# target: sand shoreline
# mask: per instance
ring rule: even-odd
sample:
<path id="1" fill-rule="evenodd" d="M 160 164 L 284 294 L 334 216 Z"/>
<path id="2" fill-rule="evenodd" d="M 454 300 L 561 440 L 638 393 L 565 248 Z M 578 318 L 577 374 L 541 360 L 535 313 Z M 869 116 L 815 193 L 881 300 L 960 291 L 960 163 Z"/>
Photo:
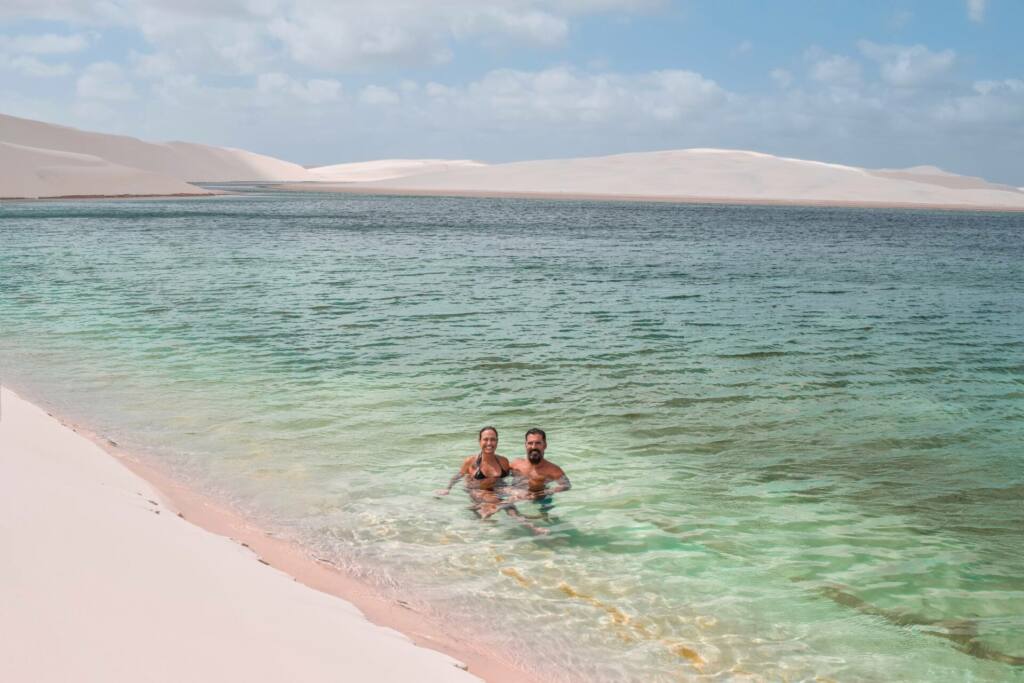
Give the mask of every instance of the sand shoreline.
<path id="1" fill-rule="evenodd" d="M 175 199 L 204 198 L 227 195 L 231 193 L 215 191 L 209 191 L 198 193 L 146 194 L 108 194 L 86 195 L 68 195 L 37 197 L 0 197 L 0 203 L 15 202 L 23 203 L 28 202 L 34 203 L 53 202 L 71 200 L 96 200 L 119 199 L 125 200 L 136 199 L 142 200 L 149 199 Z"/>
<path id="2" fill-rule="evenodd" d="M 893 209 L 982 213 L 1024 213 L 1024 208 L 1000 206 L 986 206 L 959 204 L 932 204 L 901 202 L 882 202 L 827 200 L 745 199 L 722 197 L 705 197 L 557 192 L 508 192 L 477 190 L 423 190 L 395 188 L 366 187 L 359 183 L 298 182 L 294 183 L 267 183 L 239 181 L 238 185 L 253 186 L 264 186 L 268 189 L 291 192 L 328 193 L 380 196 L 522 199 L 635 203 L 658 203 L 696 205 L 761 207 Z M 188 194 L 183 193 L 142 195 L 125 194 L 75 195 L 44 197 L 0 197 L 0 204 L 12 202 L 29 202 L 36 203 L 61 201 L 175 199 L 187 199 L 232 196 L 242 196 L 246 194 L 221 191 L 209 191 L 204 193 Z"/>
<path id="3" fill-rule="evenodd" d="M 589 193 L 567 192 L 527 192 L 479 190 L 437 190 L 367 186 L 357 183 L 296 182 L 292 183 L 252 183 L 269 189 L 296 192 L 394 196 L 529 199 L 577 201 L 594 201 L 652 203 L 727 205 L 739 206 L 892 209 L 1017 213 L 1024 212 L 1024 207 L 993 206 L 961 204 L 938 204 L 906 202 L 837 200 L 742 199 L 730 197 L 719 197 Z"/>
<path id="4" fill-rule="evenodd" d="M 484 190 L 435 190 L 377 187 L 369 187 L 359 183 L 306 182 L 286 183 L 238 181 L 238 185 L 264 187 L 271 190 L 312 193 L 329 193 L 380 196 L 520 199 L 638 203 L 656 203 L 723 206 L 891 209 L 985 213 L 1023 213 L 1024 208 L 990 205 L 942 204 L 878 201 L 759 199 L 741 199 L 729 197 L 712 197 L 562 192 L 508 192 Z M 107 200 L 185 199 L 227 196 L 244 196 L 244 194 L 213 190 L 201 193 L 71 195 L 39 197 L 1 197 L 0 204 L 7 203 Z M 216 183 L 223 186 L 230 183 Z"/>
<path id="5" fill-rule="evenodd" d="M 367 625 L 394 629 L 408 638 L 417 648 L 427 648 L 462 663 L 469 673 L 491 683 L 533 682 L 537 680 L 510 661 L 498 659 L 492 649 L 487 652 L 446 631 L 445 627 L 415 606 L 383 595 L 370 585 L 346 573 L 344 569 L 326 559 L 313 557 L 295 542 L 274 536 L 226 506 L 188 487 L 157 466 L 125 451 L 113 441 L 80 425 L 62 419 L 44 407 L 45 403 L 23 391 L 3 386 L 0 420 L 12 421 L 12 413 L 21 413 L 25 409 L 43 412 L 56 423 L 55 428 L 99 449 L 110 461 L 151 487 L 155 491 L 164 510 L 203 530 L 251 551 L 256 561 L 285 573 L 295 581 L 314 592 L 340 599 L 338 607 L 355 605 Z M 165 587 L 153 585 L 155 592 Z M 0 615 L 0 627 L 5 619 Z"/>

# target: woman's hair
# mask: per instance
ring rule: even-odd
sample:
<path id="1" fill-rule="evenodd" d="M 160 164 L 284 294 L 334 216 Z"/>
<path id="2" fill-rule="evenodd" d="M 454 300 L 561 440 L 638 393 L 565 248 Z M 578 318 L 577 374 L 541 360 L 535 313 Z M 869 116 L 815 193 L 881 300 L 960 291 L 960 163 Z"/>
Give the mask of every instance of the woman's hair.
<path id="1" fill-rule="evenodd" d="M 486 426 L 479 430 L 478 436 L 478 440 L 480 439 L 485 431 L 494 431 L 496 439 L 498 436 L 498 431 L 495 427 L 491 426 Z"/>

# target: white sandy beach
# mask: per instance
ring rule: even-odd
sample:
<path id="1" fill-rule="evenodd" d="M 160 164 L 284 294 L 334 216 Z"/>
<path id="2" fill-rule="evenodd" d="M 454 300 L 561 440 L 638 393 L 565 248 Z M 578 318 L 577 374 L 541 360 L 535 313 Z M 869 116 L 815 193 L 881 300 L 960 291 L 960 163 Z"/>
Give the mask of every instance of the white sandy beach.
<path id="1" fill-rule="evenodd" d="M 282 571 L 262 563 L 254 551 L 183 520 L 155 489 L 89 440 L 5 388 L 0 390 L 0 537 L 4 560 L 0 564 L 3 603 L 0 612 L 0 680 L 14 681 L 475 681 L 453 657 L 417 646 L 396 631 L 369 623 L 353 604 L 303 585 Z"/>

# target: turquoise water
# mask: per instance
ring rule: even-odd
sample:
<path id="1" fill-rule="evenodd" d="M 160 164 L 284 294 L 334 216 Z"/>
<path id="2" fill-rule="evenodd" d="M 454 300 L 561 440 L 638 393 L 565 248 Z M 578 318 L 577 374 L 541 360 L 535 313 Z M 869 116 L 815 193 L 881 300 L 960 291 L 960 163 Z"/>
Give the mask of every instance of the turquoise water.
<path id="1" fill-rule="evenodd" d="M 1024 216 L 1007 214 L 253 193 L 209 200 L 0 204 L 0 380 L 173 470 L 180 476 L 364 577 L 550 680 L 621 681 L 731 680 L 1024 681 Z M 524 430 L 537 424 L 549 432 L 549 458 L 566 469 L 575 486 L 548 511 L 522 506 L 552 533 L 538 539 L 506 518 L 479 522 L 459 489 L 443 500 L 431 496 L 475 448 L 476 431 L 485 423 L 499 426 L 499 453 L 519 458 Z"/>

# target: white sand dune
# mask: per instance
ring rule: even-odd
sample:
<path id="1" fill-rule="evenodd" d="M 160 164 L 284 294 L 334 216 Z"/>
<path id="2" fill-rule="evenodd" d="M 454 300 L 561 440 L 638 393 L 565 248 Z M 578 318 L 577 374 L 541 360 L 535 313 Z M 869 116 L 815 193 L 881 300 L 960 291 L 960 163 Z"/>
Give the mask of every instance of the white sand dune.
<path id="1" fill-rule="evenodd" d="M 874 171 L 856 167 L 779 157 L 756 152 L 712 149 L 690 149 L 588 158 L 520 162 L 458 169 L 366 183 L 365 188 L 436 192 L 551 194 L 749 201 L 826 202 L 869 204 L 956 206 L 1024 209 L 1024 192 L 1009 187 L 920 167 L 901 171 Z"/>
<path id="2" fill-rule="evenodd" d="M 480 167 L 486 165 L 479 162 L 467 160 L 423 159 L 386 159 L 364 162 L 345 163 L 318 167 L 308 169 L 313 180 L 328 182 L 369 182 L 458 169 Z"/>
<path id="3" fill-rule="evenodd" d="M 39 156 L 29 166 L 19 165 L 9 147 L 0 148 L 0 197 L 33 196 L 164 194 L 132 188 L 158 184 L 155 176 L 134 177 L 125 169 L 135 169 L 182 181 L 207 182 L 249 181 L 302 183 L 295 190 L 402 191 L 434 193 L 519 194 L 752 202 L 832 203 L 1024 209 L 1024 190 L 955 174 L 930 166 L 877 170 L 735 150 L 693 149 L 570 159 L 531 161 L 491 165 L 468 160 L 422 159 L 391 159 L 305 168 L 289 162 L 241 150 L 179 142 L 151 143 L 129 137 L 89 132 L 0 114 L 0 142 L 23 147 L 92 157 L 62 164 Z M 38 164 L 44 178 L 20 178 L 22 171 L 36 172 Z M 165 194 L 186 193 L 179 188 Z M 111 165 L 104 171 L 98 161 Z"/>
<path id="4" fill-rule="evenodd" d="M 25 146 L 91 155 L 115 164 L 166 175 L 186 181 L 198 182 L 253 181 L 298 181 L 311 179 L 306 169 L 297 164 L 241 150 L 180 142 L 153 143 L 126 136 L 97 133 L 0 114 L 0 141 Z M 8 163 L 0 157 L 0 167 Z M 106 194 L 126 194 L 122 192 L 113 191 Z"/>
<path id="5" fill-rule="evenodd" d="M 166 175 L 115 164 L 96 156 L 24 146 L 0 142 L 0 198 L 33 198 L 75 196 L 143 195 L 205 195 L 211 193 L 196 186 Z"/>
<path id="6" fill-rule="evenodd" d="M 905 169 L 882 169 L 871 171 L 875 176 L 906 180 L 935 185 L 951 189 L 974 189 L 997 190 L 1014 192 L 1020 190 L 1011 186 L 992 183 L 981 178 L 970 176 L 963 176 L 951 173 L 934 166 L 918 166 Z"/>
<path id="7" fill-rule="evenodd" d="M 250 549 L 205 531 L 176 516 L 151 487 L 95 445 L 5 388 L 0 390 L 0 587 L 0 676 L 6 681 L 200 682 L 227 681 L 427 681 L 465 683 L 481 680 L 461 670 L 450 656 L 418 647 L 396 631 L 371 624 L 349 603 L 299 584 L 286 574 L 260 563 Z"/>

